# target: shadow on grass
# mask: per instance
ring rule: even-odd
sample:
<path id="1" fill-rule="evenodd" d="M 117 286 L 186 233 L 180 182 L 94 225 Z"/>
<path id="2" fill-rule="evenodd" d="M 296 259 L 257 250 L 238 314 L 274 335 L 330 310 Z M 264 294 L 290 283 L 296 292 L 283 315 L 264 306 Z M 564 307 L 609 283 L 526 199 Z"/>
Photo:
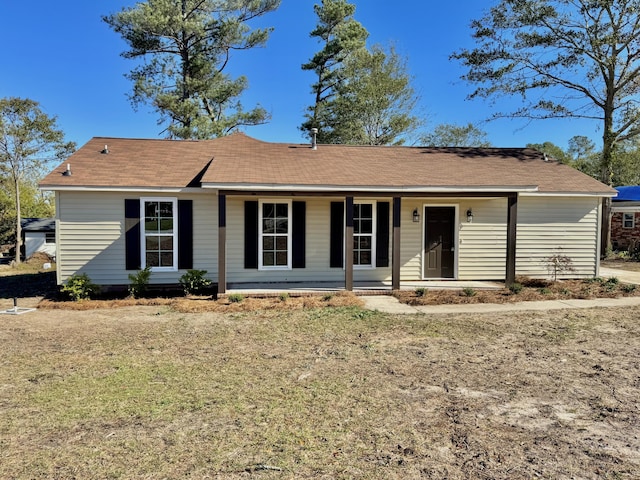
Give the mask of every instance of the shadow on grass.
<path id="1" fill-rule="evenodd" d="M 55 298 L 58 294 L 58 289 L 56 283 L 56 271 L 50 271 L 52 272 L 38 273 L 20 274 L 0 277 L 0 298 L 12 298 L 16 297 L 21 298 L 27 297 L 42 296 L 49 298 Z"/>

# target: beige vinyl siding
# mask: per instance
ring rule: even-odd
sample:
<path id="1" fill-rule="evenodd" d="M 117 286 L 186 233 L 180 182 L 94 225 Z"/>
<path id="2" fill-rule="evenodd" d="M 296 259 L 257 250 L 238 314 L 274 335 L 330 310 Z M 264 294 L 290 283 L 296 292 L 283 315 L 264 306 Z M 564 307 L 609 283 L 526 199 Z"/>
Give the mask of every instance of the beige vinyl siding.
<path id="1" fill-rule="evenodd" d="M 404 198 L 402 204 L 401 281 L 414 281 L 423 279 L 422 267 L 425 205 L 457 205 L 458 261 L 457 278 L 461 280 L 501 280 L 505 279 L 507 211 L 507 200 L 503 198 L 477 199 L 454 199 Z M 546 196 L 519 196 L 518 208 L 517 243 L 517 274 L 538 277 L 549 277 L 545 259 L 557 252 L 570 256 L 575 270 L 565 277 L 589 277 L 595 275 L 596 269 L 598 229 L 598 210 L 599 198 L 592 197 Z M 421 215 L 419 223 L 412 223 L 412 211 L 417 207 Z M 473 223 L 467 223 L 466 212 L 470 207 L 473 212 Z"/>
<path id="2" fill-rule="evenodd" d="M 344 201 L 343 198 L 333 198 L 312 197 L 304 198 L 296 197 L 295 201 L 304 201 L 306 205 L 306 237 L 305 268 L 300 268 L 285 270 L 244 269 L 244 200 L 256 201 L 261 198 L 227 197 L 227 280 L 230 285 L 235 284 L 259 282 L 344 282 L 344 268 L 330 268 L 330 206 L 332 201 Z M 380 281 L 391 277 L 391 266 L 384 268 L 354 268 L 354 282 Z M 371 200 L 356 198 L 354 202 Z M 278 198 L 265 197 L 275 202 Z M 389 198 L 378 200 L 390 202 Z M 281 200 L 290 200 L 284 196 Z"/>
<path id="3" fill-rule="evenodd" d="M 215 194 L 199 194 L 195 195 L 156 193 L 140 193 L 74 192 L 58 191 L 57 196 L 58 217 L 57 221 L 59 250 L 58 255 L 59 282 L 63 283 L 72 275 L 78 273 L 86 273 L 94 283 L 101 285 L 122 285 L 130 283 L 127 275 L 134 272 L 125 270 L 124 206 L 124 200 L 128 199 L 152 196 L 193 200 L 193 268 L 207 270 L 209 278 L 215 279 L 217 275 L 217 199 Z M 185 270 L 175 272 L 153 272 L 150 283 L 176 283 Z"/>
<path id="4" fill-rule="evenodd" d="M 488 199 L 464 200 L 461 204 L 460 212 L 459 253 L 459 272 L 458 279 L 463 280 L 504 279 L 506 268 L 507 199 L 502 198 Z M 473 212 L 473 219 L 472 223 L 467 222 L 466 212 L 470 207 Z"/>
<path id="5" fill-rule="evenodd" d="M 546 259 L 557 252 L 567 256 L 571 259 L 574 272 L 568 272 L 564 277 L 591 277 L 596 274 L 598 239 L 598 214 L 599 198 L 585 197 L 541 197 L 525 196 L 520 199 L 518 211 L 517 256 L 517 274 L 538 277 L 549 277 Z"/>

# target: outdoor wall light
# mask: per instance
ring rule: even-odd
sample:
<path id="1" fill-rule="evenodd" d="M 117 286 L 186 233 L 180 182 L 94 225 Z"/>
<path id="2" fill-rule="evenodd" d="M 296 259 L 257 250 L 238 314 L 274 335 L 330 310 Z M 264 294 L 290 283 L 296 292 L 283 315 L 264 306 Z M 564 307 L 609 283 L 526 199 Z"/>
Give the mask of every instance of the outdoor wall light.
<path id="1" fill-rule="evenodd" d="M 473 212 L 471 208 L 470 208 L 466 211 L 467 221 L 468 223 L 472 223 L 473 219 Z"/>
<path id="2" fill-rule="evenodd" d="M 415 208 L 413 212 L 413 221 L 414 223 L 418 223 L 420 220 L 420 215 L 417 208 Z"/>

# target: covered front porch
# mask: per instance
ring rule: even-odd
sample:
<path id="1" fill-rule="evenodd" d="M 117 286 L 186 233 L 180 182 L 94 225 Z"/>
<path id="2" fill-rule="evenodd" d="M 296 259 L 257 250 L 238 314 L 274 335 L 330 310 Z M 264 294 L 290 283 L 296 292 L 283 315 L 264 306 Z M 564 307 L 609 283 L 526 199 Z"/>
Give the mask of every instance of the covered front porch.
<path id="1" fill-rule="evenodd" d="M 219 293 L 299 293 L 350 291 L 368 293 L 376 292 L 385 293 L 395 290 L 423 288 L 450 289 L 475 288 L 501 288 L 515 283 L 516 267 L 516 232 L 519 188 L 494 190 L 419 192 L 369 192 L 352 191 L 348 192 L 324 191 L 268 191 L 218 190 L 218 283 Z M 241 261 L 235 254 L 228 258 L 227 234 L 228 202 L 234 199 L 287 199 L 295 205 L 297 200 L 322 197 L 340 201 L 344 206 L 340 236 L 338 240 L 341 245 L 340 260 L 341 270 L 338 281 L 335 277 L 327 281 L 315 281 L 308 278 L 299 282 L 277 277 L 272 281 L 254 263 L 251 268 L 258 268 L 257 275 L 245 276 L 242 282 L 228 276 L 229 262 Z M 501 204 L 506 206 L 506 212 L 500 208 L 504 220 L 500 229 L 505 247 L 500 269 L 504 274 L 504 283 L 469 281 L 460 281 L 457 277 L 428 279 L 421 275 L 413 278 L 401 277 L 403 262 L 401 251 L 403 237 L 402 216 L 412 225 L 409 210 L 413 210 L 413 203 L 437 201 L 455 203 L 472 200 L 484 200 L 503 199 Z M 389 222 L 387 230 L 389 254 L 388 263 L 390 275 L 382 281 L 363 281 L 353 274 L 358 272 L 358 266 L 354 265 L 354 200 L 371 197 L 386 199 Z M 234 230 L 230 247 L 234 248 L 238 240 L 238 232 Z M 315 271 L 303 262 L 301 267 L 311 273 Z M 500 270 L 492 276 L 483 278 L 501 278 Z M 454 243 L 455 255 L 458 260 L 458 244 Z M 259 220 L 254 212 L 251 222 Z M 257 255 L 257 246 L 253 244 L 253 248 Z M 421 228 L 426 229 L 426 224 L 420 224 Z M 332 231 L 334 227 L 332 215 L 331 225 Z M 403 210 L 403 201 L 408 203 Z M 248 227 L 245 223 L 245 238 Z M 234 219 L 237 231 L 238 221 Z M 236 207 L 234 214 L 240 213 Z M 245 210 L 245 222 L 248 218 Z"/>

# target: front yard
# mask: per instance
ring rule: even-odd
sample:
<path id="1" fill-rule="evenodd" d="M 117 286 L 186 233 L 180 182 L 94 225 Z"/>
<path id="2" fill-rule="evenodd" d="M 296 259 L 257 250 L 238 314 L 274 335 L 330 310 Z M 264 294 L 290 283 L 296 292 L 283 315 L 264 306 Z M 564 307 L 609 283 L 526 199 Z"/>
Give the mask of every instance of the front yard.
<path id="1" fill-rule="evenodd" d="M 230 478 L 386 478 L 633 479 L 640 470 L 640 359 L 640 309 L 600 309 L 505 315 L 391 316 L 349 307 L 242 313 L 180 313 L 164 305 L 87 311 L 47 310 L 0 318 L 0 478 Z"/>

